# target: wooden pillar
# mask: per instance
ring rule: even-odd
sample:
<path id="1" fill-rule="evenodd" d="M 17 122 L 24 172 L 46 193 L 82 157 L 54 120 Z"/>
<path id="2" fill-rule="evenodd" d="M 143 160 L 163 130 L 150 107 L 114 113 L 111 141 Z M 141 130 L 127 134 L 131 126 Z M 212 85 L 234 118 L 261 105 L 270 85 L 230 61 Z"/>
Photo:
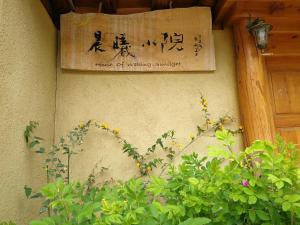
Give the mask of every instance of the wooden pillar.
<path id="1" fill-rule="evenodd" d="M 270 86 L 269 85 L 264 59 L 255 45 L 255 42 L 253 37 L 246 28 L 248 21 L 246 18 L 233 25 L 234 32 L 237 61 L 238 86 L 240 110 L 242 122 L 244 129 L 244 140 L 246 147 L 254 141 L 258 139 L 273 140 L 275 135 L 275 130 L 274 119 L 271 102 Z"/>

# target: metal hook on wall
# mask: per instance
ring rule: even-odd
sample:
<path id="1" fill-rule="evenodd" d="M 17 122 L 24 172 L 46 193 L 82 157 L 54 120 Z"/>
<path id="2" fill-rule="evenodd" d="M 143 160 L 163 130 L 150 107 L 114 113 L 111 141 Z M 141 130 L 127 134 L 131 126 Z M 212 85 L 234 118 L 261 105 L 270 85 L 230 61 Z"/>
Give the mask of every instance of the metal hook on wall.
<path id="1" fill-rule="evenodd" d="M 102 0 L 100 0 L 98 8 L 98 12 L 101 13 L 102 12 L 103 4 Z"/>

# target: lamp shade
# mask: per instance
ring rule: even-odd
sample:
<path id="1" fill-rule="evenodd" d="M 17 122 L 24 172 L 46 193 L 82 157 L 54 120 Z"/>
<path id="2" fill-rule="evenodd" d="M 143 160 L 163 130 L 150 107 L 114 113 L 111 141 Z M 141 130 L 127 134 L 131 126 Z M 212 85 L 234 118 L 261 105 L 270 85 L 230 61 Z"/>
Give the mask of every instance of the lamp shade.
<path id="1" fill-rule="evenodd" d="M 258 49 L 263 50 L 267 48 L 269 37 L 268 39 L 269 33 L 269 31 L 272 30 L 273 26 L 272 25 L 265 22 L 265 21 L 258 18 L 252 22 L 251 19 L 247 27 L 249 31 L 254 37 L 255 38 L 256 46 Z"/>

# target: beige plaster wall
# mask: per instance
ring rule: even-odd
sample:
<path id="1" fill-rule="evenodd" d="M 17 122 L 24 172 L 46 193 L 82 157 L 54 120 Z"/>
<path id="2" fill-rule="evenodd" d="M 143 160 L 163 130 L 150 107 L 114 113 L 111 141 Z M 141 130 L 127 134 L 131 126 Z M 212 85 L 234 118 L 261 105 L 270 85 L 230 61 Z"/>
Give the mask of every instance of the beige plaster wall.
<path id="1" fill-rule="evenodd" d="M 41 124 L 39 134 L 47 139 L 47 143 L 53 142 L 54 128 L 55 94 L 56 82 L 56 31 L 48 15 L 38 0 L 0 0 L 0 109 L 0 120 L 1 122 L 0 131 L 0 220 L 13 220 L 19 225 L 24 224 L 28 224 L 28 221 L 39 216 L 38 210 L 40 205 L 38 201 L 30 201 L 26 199 L 23 188 L 25 184 L 31 185 L 36 189 L 40 186 L 45 179 L 44 172 L 40 165 L 41 159 L 33 154 L 28 152 L 24 143 L 23 132 L 26 124 L 31 120 L 38 120 Z"/>
<path id="2" fill-rule="evenodd" d="M 165 131 L 172 129 L 176 129 L 179 142 L 185 143 L 191 133 L 196 131 L 194 126 L 202 120 L 199 106 L 200 92 L 206 96 L 210 104 L 209 108 L 213 116 L 217 117 L 224 114 L 229 114 L 237 119 L 237 126 L 239 119 L 233 44 L 233 38 L 230 30 L 224 31 L 214 31 L 217 69 L 215 72 L 187 73 L 103 73 L 63 71 L 58 68 L 56 130 L 56 140 L 81 121 L 92 119 L 106 122 L 112 127 L 120 128 L 122 136 L 139 148 L 144 149 L 153 144 L 154 140 Z M 129 159 L 122 153 L 120 145 L 111 137 L 102 132 L 93 131 L 88 137 L 84 147 L 86 151 L 75 157 L 71 164 L 72 171 L 71 175 L 73 179 L 85 179 L 91 171 L 95 163 L 101 161 L 100 165 L 110 167 L 105 177 L 110 177 L 126 179 L 137 172 L 133 161 Z M 215 143 L 212 138 L 208 137 L 196 142 L 190 147 L 188 152 L 194 151 L 204 154 L 207 146 Z M 242 143 L 240 135 L 237 139 L 239 147 Z"/>

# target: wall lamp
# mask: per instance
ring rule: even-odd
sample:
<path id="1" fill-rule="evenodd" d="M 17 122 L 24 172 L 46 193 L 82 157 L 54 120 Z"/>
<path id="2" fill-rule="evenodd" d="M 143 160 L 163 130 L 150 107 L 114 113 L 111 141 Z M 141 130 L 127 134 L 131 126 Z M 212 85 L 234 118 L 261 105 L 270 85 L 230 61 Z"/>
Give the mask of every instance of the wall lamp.
<path id="1" fill-rule="evenodd" d="M 271 31 L 273 27 L 271 24 L 264 22 L 266 21 L 259 18 L 252 20 L 250 17 L 247 27 L 248 31 L 254 36 L 256 44 L 256 47 L 261 50 L 262 54 L 267 47 L 268 43 L 269 30 L 270 31 Z"/>

